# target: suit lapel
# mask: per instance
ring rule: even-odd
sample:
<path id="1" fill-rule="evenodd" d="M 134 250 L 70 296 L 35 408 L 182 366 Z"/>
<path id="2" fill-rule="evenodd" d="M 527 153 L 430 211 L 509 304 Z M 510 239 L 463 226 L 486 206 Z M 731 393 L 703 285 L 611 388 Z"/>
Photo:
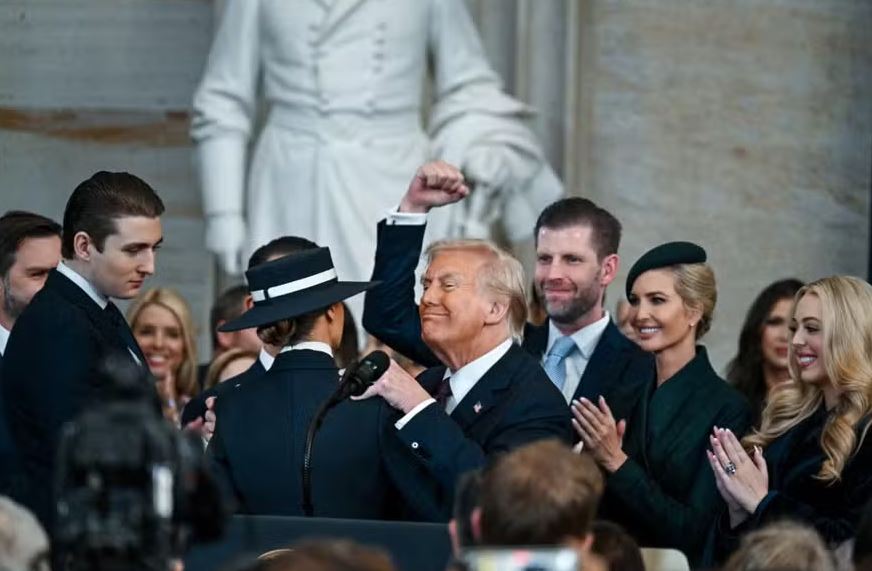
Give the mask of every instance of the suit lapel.
<path id="1" fill-rule="evenodd" d="M 608 396 L 608 381 L 614 378 L 613 370 L 620 365 L 621 361 L 619 354 L 621 350 L 615 335 L 621 335 L 615 326 L 609 322 L 594 350 L 585 369 L 574 395 L 576 399 L 583 397 L 593 401 L 600 395 Z"/>
<path id="2" fill-rule="evenodd" d="M 68 302 L 80 308 L 94 327 L 96 332 L 105 344 L 123 352 L 129 356 L 131 350 L 138 356 L 140 366 L 147 370 L 147 364 L 144 356 L 125 321 L 117 328 L 112 320 L 102 308 L 77 285 L 55 269 L 51 271 L 44 287 L 48 287 Z"/>
<path id="3" fill-rule="evenodd" d="M 493 407 L 504 391 L 508 389 L 519 353 L 522 349 L 516 345 L 512 345 L 508 352 L 487 371 L 457 405 L 451 415 L 465 433 L 477 422 L 487 416 L 487 412 Z"/>
<path id="4" fill-rule="evenodd" d="M 524 340 L 522 346 L 526 351 L 538 361 L 540 362 L 547 348 L 548 334 L 548 321 L 547 323 L 538 326 L 528 323 L 524 327 Z"/>
<path id="5" fill-rule="evenodd" d="M 321 29 L 321 39 L 323 40 L 333 32 L 335 28 L 345 20 L 349 15 L 363 4 L 366 0 L 333 0 L 329 5 L 327 14 Z"/>

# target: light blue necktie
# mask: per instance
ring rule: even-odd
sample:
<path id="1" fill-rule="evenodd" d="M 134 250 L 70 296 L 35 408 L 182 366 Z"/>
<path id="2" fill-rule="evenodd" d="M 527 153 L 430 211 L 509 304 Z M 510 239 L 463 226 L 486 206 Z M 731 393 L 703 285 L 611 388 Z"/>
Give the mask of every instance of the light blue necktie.
<path id="1" fill-rule="evenodd" d="M 565 362 L 566 357 L 576 348 L 575 341 L 569 336 L 563 336 L 555 341 L 547 355 L 543 366 L 545 371 L 548 376 L 557 387 L 562 390 L 565 382 L 566 371 Z"/>

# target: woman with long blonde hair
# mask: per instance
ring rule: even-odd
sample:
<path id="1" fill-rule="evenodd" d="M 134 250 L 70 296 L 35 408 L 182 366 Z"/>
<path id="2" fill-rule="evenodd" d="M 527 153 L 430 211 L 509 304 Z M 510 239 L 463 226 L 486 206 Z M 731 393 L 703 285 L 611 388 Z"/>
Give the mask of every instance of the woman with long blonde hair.
<path id="1" fill-rule="evenodd" d="M 795 382 L 774 394 L 764 410 L 760 427 L 740 442 L 730 431 L 716 427 L 710 439 L 713 450 L 707 454 L 720 492 L 728 507 L 710 536 L 708 554 L 711 561 L 722 559 L 732 550 L 739 535 L 775 520 L 788 518 L 802 521 L 814 527 L 831 546 L 853 536 L 863 508 L 872 493 L 872 448 L 867 437 L 872 411 L 872 285 L 854 277 L 834 276 L 814 282 L 798 290 L 791 313 L 791 343 L 789 349 L 789 366 Z"/>
<path id="2" fill-rule="evenodd" d="M 180 413 L 186 403 L 200 391 L 196 377 L 197 359 L 194 327 L 190 309 L 186 301 L 175 291 L 165 288 L 155 288 L 145 292 L 133 302 L 127 313 L 132 332 L 144 354 L 149 368 L 155 378 L 165 417 L 175 423 L 179 422 Z"/>

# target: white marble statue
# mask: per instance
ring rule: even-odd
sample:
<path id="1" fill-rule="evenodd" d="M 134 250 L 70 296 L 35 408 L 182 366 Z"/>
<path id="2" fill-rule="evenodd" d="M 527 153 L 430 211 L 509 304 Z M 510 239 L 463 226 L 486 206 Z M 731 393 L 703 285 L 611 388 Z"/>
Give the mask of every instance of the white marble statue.
<path id="1" fill-rule="evenodd" d="M 429 238 L 487 235 L 494 221 L 500 221 L 511 241 L 529 238 L 539 210 L 562 195 L 562 188 L 525 123 L 531 110 L 502 92 L 500 81 L 485 59 L 481 43 L 463 0 L 227 0 L 201 84 L 195 93 L 192 129 L 207 225 L 206 244 L 227 272 L 237 274 L 245 257 L 255 248 L 282 234 L 302 235 L 331 248 L 339 275 L 346 280 L 368 279 L 374 255 L 376 223 L 397 204 L 416 168 L 430 158 L 440 158 L 460 166 L 475 190 L 468 201 L 432 212 L 428 225 Z M 422 126 L 421 111 L 427 66 L 432 66 L 434 81 L 427 133 Z M 265 123 L 246 161 L 260 103 L 268 105 Z"/>

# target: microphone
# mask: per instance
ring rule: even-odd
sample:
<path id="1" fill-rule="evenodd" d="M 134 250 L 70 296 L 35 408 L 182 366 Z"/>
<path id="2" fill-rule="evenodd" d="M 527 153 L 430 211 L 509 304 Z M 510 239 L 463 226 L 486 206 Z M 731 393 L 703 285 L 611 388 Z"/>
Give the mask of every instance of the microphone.
<path id="1" fill-rule="evenodd" d="M 351 396 L 360 396 L 383 375 L 390 365 L 390 360 L 387 354 L 379 349 L 370 353 L 355 365 L 349 366 L 342 378 L 339 387 L 329 401 L 335 404 Z"/>
<path id="2" fill-rule="evenodd" d="M 312 501 L 311 485 L 312 455 L 315 436 L 320 428 L 328 411 L 351 396 L 360 396 L 386 372 L 390 364 L 390 359 L 384 351 L 376 350 L 364 357 L 360 362 L 350 364 L 341 378 L 337 389 L 318 409 L 309 426 L 307 436 L 302 468 L 303 513 L 308 517 L 314 516 L 314 507 Z"/>

